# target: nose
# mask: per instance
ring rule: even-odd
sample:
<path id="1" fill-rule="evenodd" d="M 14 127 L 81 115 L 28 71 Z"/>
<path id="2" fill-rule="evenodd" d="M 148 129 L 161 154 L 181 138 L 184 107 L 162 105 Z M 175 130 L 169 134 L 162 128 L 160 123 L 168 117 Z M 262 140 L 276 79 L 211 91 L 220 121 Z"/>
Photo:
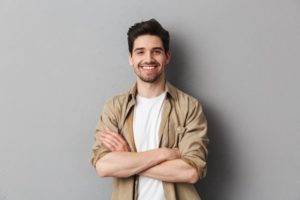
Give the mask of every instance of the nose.
<path id="1" fill-rule="evenodd" d="M 149 63 L 153 62 L 153 56 L 151 52 L 149 52 L 145 54 L 145 62 L 147 63 Z"/>

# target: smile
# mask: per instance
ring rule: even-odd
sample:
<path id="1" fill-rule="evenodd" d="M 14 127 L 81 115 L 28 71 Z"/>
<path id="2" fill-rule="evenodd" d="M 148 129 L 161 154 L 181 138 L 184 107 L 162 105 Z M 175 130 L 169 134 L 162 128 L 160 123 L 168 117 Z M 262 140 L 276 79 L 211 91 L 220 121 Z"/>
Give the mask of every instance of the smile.
<path id="1" fill-rule="evenodd" d="M 151 70 L 155 68 L 155 66 L 142 66 L 142 68 L 147 70 Z"/>
<path id="2" fill-rule="evenodd" d="M 152 64 L 154 65 L 141 65 L 141 68 L 147 70 L 152 70 L 156 68 L 158 66 L 156 65 Z"/>

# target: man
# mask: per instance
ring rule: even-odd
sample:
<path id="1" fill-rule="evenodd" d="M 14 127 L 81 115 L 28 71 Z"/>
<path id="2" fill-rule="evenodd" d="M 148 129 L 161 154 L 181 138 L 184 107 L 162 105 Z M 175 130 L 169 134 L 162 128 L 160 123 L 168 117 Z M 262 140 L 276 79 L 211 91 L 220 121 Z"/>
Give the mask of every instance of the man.
<path id="1" fill-rule="evenodd" d="M 200 104 L 196 99 L 179 90 L 165 80 L 165 66 L 170 62 L 169 39 L 169 34 L 155 19 L 138 23 L 129 28 L 128 34 L 129 56 L 129 62 L 132 66 L 136 75 L 136 84 L 127 92 L 114 97 L 106 103 L 96 129 L 95 140 L 91 162 L 100 176 L 105 177 L 113 177 L 113 185 L 112 200 L 193 200 L 200 199 L 193 185 L 206 174 L 207 142 L 207 123 Z"/>

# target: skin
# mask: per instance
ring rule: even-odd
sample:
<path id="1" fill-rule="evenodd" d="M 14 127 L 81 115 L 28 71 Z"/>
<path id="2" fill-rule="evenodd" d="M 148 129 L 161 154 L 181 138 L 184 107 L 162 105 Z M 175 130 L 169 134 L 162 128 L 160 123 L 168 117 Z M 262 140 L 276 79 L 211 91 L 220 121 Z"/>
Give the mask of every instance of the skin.
<path id="1" fill-rule="evenodd" d="M 164 91 L 165 79 L 165 67 L 170 61 L 170 52 L 165 52 L 161 39 L 159 37 L 150 35 L 142 35 L 137 38 L 134 42 L 133 49 L 129 54 L 129 63 L 133 68 L 137 78 L 137 86 L 138 94 L 144 97 L 149 98 L 155 97 L 160 95 Z"/>
<path id="2" fill-rule="evenodd" d="M 128 144 L 120 134 L 109 131 L 101 134 L 100 139 L 106 147 L 112 151 L 97 161 L 96 166 L 96 170 L 99 175 L 103 177 L 118 177 L 120 178 L 129 177 L 137 174 L 168 182 L 176 182 L 195 183 L 198 179 L 198 175 L 196 169 L 191 166 L 181 159 L 180 158 L 180 153 L 178 149 L 164 148 L 158 148 L 153 150 L 142 152 L 130 152 Z M 170 52 L 165 52 L 162 41 L 159 37 L 151 35 L 141 35 L 134 42 L 133 51 L 129 53 L 129 64 L 133 67 L 137 80 L 137 90 L 139 95 L 148 98 L 159 96 L 165 89 L 165 67 L 170 61 Z"/>
<path id="3" fill-rule="evenodd" d="M 112 152 L 108 154 L 102 158 L 97 162 L 96 167 L 99 175 L 104 177 L 109 176 L 122 178 L 131 176 L 137 174 L 168 182 L 176 182 L 197 183 L 198 177 L 196 170 L 184 161 L 180 159 L 180 153 L 178 149 L 160 148 L 154 150 L 142 152 L 129 152 L 129 148 L 127 142 L 119 134 L 112 132 L 106 132 L 102 134 L 101 139 L 105 146 L 107 146 Z M 103 141 L 102 138 L 106 138 Z"/>

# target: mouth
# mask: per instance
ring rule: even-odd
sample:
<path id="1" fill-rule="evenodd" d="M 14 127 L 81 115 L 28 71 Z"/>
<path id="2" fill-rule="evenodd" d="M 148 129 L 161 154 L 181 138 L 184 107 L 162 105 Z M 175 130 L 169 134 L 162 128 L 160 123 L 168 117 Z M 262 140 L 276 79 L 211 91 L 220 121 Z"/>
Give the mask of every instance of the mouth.
<path id="1" fill-rule="evenodd" d="M 142 69 L 148 70 L 152 70 L 156 67 L 154 66 L 141 66 Z"/>
<path id="2" fill-rule="evenodd" d="M 156 64 L 154 65 L 141 65 L 140 67 L 145 70 L 153 70 L 158 67 Z"/>

